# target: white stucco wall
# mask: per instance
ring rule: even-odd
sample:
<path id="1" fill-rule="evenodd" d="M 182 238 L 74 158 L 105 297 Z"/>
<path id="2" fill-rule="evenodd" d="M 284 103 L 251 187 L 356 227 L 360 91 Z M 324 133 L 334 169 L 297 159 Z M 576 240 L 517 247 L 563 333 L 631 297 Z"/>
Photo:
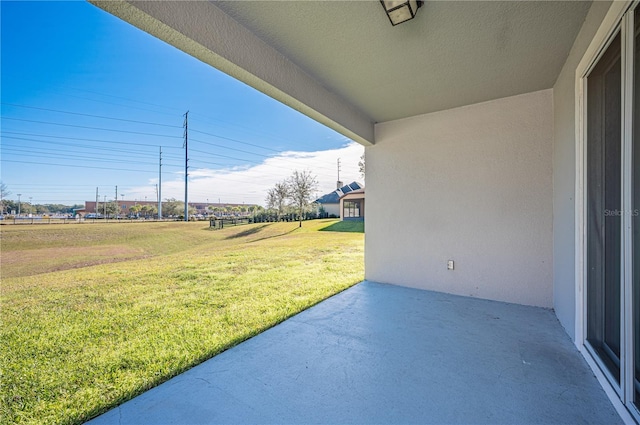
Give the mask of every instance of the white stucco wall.
<path id="1" fill-rule="evenodd" d="M 552 144 L 553 130 L 552 89 L 541 91 L 376 125 L 376 145 L 366 148 L 367 173 L 367 220 L 365 273 L 368 280 L 402 285 L 469 296 L 547 307 L 552 307 Z M 455 260 L 455 270 L 447 271 L 447 260 Z"/>
<path id="2" fill-rule="evenodd" d="M 335 215 L 336 217 L 340 217 L 340 204 L 338 203 L 333 203 L 331 204 L 322 204 L 322 208 L 323 207 L 325 212 L 330 215 Z"/>
<path id="3" fill-rule="evenodd" d="M 571 337 L 575 339 L 575 303 L 576 299 L 575 274 L 575 196 L 576 151 L 575 126 L 575 88 L 576 68 L 612 3 L 603 1 L 593 3 L 553 89 L 554 97 L 553 194 L 554 235 L 553 240 L 553 253 L 554 308 L 558 318 Z"/>

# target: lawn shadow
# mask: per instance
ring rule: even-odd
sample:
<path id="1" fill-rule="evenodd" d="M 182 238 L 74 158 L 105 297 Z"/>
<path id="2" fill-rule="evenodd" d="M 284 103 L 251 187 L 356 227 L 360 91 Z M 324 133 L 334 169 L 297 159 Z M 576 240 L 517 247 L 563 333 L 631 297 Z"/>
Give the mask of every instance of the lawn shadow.
<path id="1" fill-rule="evenodd" d="M 257 242 L 260 241 L 273 238 L 289 235 L 300 228 L 297 225 L 296 227 L 292 229 L 289 231 L 279 234 L 267 236 L 253 240 L 249 241 L 249 243 Z"/>
<path id="2" fill-rule="evenodd" d="M 360 233 L 364 233 L 364 221 L 357 221 L 340 221 L 332 224 L 326 227 L 319 229 L 321 231 L 346 232 Z"/>
<path id="3" fill-rule="evenodd" d="M 267 224 L 263 224 L 263 225 L 250 228 L 240 232 L 239 233 L 227 236 L 225 239 L 226 240 L 234 239 L 249 236 L 255 234 L 259 232 L 263 229 L 269 225 Z"/>

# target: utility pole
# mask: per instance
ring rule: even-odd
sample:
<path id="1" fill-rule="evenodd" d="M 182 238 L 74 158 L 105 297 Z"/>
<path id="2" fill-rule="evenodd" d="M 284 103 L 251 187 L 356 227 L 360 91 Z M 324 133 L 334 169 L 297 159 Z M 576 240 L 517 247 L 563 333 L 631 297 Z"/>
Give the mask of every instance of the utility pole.
<path id="1" fill-rule="evenodd" d="M 158 213 L 158 219 L 162 219 L 162 204 L 161 199 L 162 199 L 161 195 L 162 177 L 162 149 L 160 145 L 159 152 L 159 184 L 156 185 L 156 189 L 158 208 L 157 207 Z"/>
<path id="2" fill-rule="evenodd" d="M 341 163 L 341 159 L 339 157 L 337 160 L 337 189 L 339 189 L 342 187 L 342 183 L 340 180 Z"/>
<path id="3" fill-rule="evenodd" d="M 94 211 L 94 213 L 98 214 L 98 206 L 99 198 L 98 187 L 96 187 L 96 203 Z"/>
<path id="4" fill-rule="evenodd" d="M 184 142 L 183 147 L 185 150 L 185 198 L 184 205 L 185 203 L 184 210 L 184 221 L 189 221 L 188 212 L 188 116 L 189 110 L 184 115 L 184 121 L 183 125 L 184 129 Z"/>
<path id="5" fill-rule="evenodd" d="M 106 210 L 106 195 L 104 195 L 103 210 L 104 218 L 107 219 Z"/>
<path id="6" fill-rule="evenodd" d="M 116 213 L 116 218 L 118 218 L 119 214 L 118 194 L 117 184 L 115 187 L 115 195 Z"/>
<path id="7" fill-rule="evenodd" d="M 21 202 L 20 197 L 21 199 L 22 194 L 19 193 L 17 194 L 18 198 L 18 216 L 20 216 L 21 212 Z"/>

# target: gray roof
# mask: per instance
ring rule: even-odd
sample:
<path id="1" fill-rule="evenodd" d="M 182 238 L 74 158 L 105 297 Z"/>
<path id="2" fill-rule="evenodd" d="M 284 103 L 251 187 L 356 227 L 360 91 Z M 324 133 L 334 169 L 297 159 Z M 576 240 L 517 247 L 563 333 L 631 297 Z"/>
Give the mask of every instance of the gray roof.
<path id="1" fill-rule="evenodd" d="M 340 197 L 349 192 L 360 189 L 364 188 L 364 186 L 357 182 L 353 182 L 344 186 L 330 193 L 324 195 L 316 200 L 315 202 L 322 204 L 335 204 L 339 203 Z"/>

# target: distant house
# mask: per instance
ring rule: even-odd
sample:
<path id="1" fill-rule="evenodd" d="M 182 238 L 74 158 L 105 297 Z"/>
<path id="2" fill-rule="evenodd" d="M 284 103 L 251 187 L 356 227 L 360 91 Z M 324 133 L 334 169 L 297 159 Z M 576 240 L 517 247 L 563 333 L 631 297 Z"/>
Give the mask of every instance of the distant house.
<path id="1" fill-rule="evenodd" d="M 364 220 L 365 214 L 365 192 L 364 187 L 360 189 L 357 189 L 343 195 L 340 199 L 340 216 L 341 220 Z"/>
<path id="2" fill-rule="evenodd" d="M 319 204 L 324 212 L 324 216 L 331 217 L 341 217 L 341 204 L 340 199 L 346 194 L 355 190 L 364 189 L 363 185 L 356 182 L 352 182 L 333 191 L 333 192 L 326 194 L 314 201 L 315 203 Z"/>

